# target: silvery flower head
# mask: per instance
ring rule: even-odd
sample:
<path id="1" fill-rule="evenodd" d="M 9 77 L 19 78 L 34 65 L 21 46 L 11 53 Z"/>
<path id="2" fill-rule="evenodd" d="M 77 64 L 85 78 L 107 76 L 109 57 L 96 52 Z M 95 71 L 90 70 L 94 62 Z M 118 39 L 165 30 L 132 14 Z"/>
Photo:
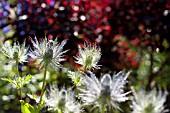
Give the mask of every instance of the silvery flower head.
<path id="1" fill-rule="evenodd" d="M 96 78 L 96 76 L 92 73 L 90 74 L 90 78 L 89 76 L 85 76 L 85 88 L 79 88 L 80 92 L 79 96 L 82 100 L 84 103 L 84 105 L 94 105 L 94 107 L 98 107 L 100 108 L 103 106 L 110 107 L 108 108 L 113 108 L 121 110 L 118 104 L 118 103 L 123 102 L 129 99 L 129 98 L 125 96 L 127 95 L 131 92 L 124 92 L 123 87 L 124 89 L 124 85 L 128 82 L 126 80 L 130 73 L 131 72 L 129 72 L 124 75 L 125 74 L 121 71 L 112 78 L 110 74 L 105 74 L 100 80 Z"/>
<path id="2" fill-rule="evenodd" d="M 78 64 L 82 65 L 85 70 L 98 69 L 100 69 L 99 65 L 97 65 L 99 60 L 100 60 L 101 56 L 101 49 L 94 44 L 95 45 L 87 44 L 85 42 L 84 47 L 85 48 L 80 48 L 82 47 L 78 46 L 78 50 L 79 52 L 77 57 L 75 57 L 76 61 L 74 61 Z"/>
<path id="3" fill-rule="evenodd" d="M 10 63 L 16 63 L 17 62 L 22 63 L 27 62 L 27 52 L 28 48 L 25 47 L 25 42 L 22 44 L 21 45 L 17 42 L 14 43 L 13 46 L 8 42 L 4 42 L 6 43 L 2 44 L 1 52 L 3 52 L 5 56 L 7 56 L 9 60 Z"/>
<path id="4" fill-rule="evenodd" d="M 165 110 L 164 104 L 166 100 L 167 93 L 166 90 L 163 94 L 161 90 L 158 91 L 158 93 L 155 89 L 149 92 L 145 92 L 144 90 L 140 90 L 139 92 L 135 92 L 133 89 L 133 93 L 134 97 L 132 99 L 132 105 L 130 106 L 133 110 L 132 113 L 164 113 L 168 111 L 169 110 Z"/>
<path id="5" fill-rule="evenodd" d="M 40 64 L 41 66 L 39 67 L 45 66 L 45 65 L 53 68 L 54 69 L 58 68 L 56 67 L 61 67 L 60 61 L 65 61 L 64 56 L 63 54 L 67 52 L 68 51 L 63 51 L 63 46 L 66 44 L 67 40 L 62 41 L 61 44 L 58 44 L 57 41 L 57 37 L 54 41 L 52 40 L 47 40 L 46 36 L 45 39 L 41 42 L 39 43 L 36 37 L 35 38 L 35 42 L 31 37 L 31 41 L 33 45 L 34 49 L 34 50 L 31 49 L 29 53 L 29 57 L 30 56 L 34 59 L 36 59 L 40 61 L 39 65 Z"/>
<path id="6" fill-rule="evenodd" d="M 50 89 L 47 93 L 47 97 L 45 101 L 46 106 L 47 106 L 49 111 L 62 111 L 62 113 L 80 113 L 82 111 L 81 106 L 78 102 L 76 102 L 74 97 L 74 93 L 71 89 L 65 90 L 67 89 L 63 88 L 60 90 L 54 85 L 53 84 L 50 88 Z"/>

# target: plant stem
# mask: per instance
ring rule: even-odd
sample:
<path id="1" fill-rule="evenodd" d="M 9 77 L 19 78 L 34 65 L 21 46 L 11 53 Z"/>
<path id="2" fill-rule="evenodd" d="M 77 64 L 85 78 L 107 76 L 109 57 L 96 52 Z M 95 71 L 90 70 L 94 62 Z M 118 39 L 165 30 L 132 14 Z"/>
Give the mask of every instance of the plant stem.
<path id="1" fill-rule="evenodd" d="M 19 67 L 19 63 L 20 62 L 16 61 L 16 75 L 17 73 L 18 77 L 22 77 L 20 75 L 18 65 Z M 22 100 L 22 87 L 17 90 L 19 90 L 20 100 Z"/>
<path id="2" fill-rule="evenodd" d="M 16 73 L 20 78 L 19 67 L 18 69 L 19 64 L 18 60 L 17 62 L 16 60 Z"/>
<path id="3" fill-rule="evenodd" d="M 41 104 L 43 95 L 45 90 L 46 82 L 46 77 L 47 67 L 47 63 L 45 66 L 44 75 L 42 88 L 40 99 L 39 104 Z"/>
<path id="4" fill-rule="evenodd" d="M 62 110 L 60 109 L 59 108 L 58 113 L 62 113 Z"/>
<path id="5" fill-rule="evenodd" d="M 101 109 L 101 113 L 105 113 L 105 106 L 103 105 Z"/>
<path id="6" fill-rule="evenodd" d="M 20 95 L 20 100 L 22 100 L 22 88 L 19 89 Z"/>
<path id="7" fill-rule="evenodd" d="M 74 89 L 76 87 L 75 83 L 71 88 L 72 89 Z"/>

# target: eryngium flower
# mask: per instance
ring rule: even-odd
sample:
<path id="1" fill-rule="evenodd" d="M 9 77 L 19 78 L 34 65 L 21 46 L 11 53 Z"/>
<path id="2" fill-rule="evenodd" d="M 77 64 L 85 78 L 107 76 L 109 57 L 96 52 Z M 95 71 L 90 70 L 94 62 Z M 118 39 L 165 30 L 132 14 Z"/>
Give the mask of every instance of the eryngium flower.
<path id="1" fill-rule="evenodd" d="M 92 73 L 91 72 L 90 77 L 86 75 L 85 78 L 85 88 L 79 88 L 80 92 L 79 96 L 82 100 L 84 103 L 84 105 L 94 105 L 94 107 L 98 107 L 101 109 L 102 106 L 109 107 L 109 108 L 113 108 L 121 110 L 118 104 L 118 103 L 123 102 L 129 99 L 129 98 L 125 96 L 130 93 L 130 91 L 125 93 L 124 92 L 123 87 L 124 89 L 124 85 L 128 82 L 126 80 L 130 73 L 131 72 L 129 72 L 124 75 L 125 74 L 121 71 L 112 78 L 111 78 L 110 74 L 106 74 L 100 79 L 102 80 L 98 80 L 94 74 Z"/>
<path id="2" fill-rule="evenodd" d="M 48 105 L 48 110 L 51 111 L 62 111 L 62 113 L 79 113 L 83 110 L 81 110 L 81 105 L 77 102 L 76 102 L 74 97 L 74 93 L 71 89 L 67 90 L 64 88 L 63 87 L 60 91 L 55 85 L 53 85 L 49 88 L 51 89 L 47 92 L 47 98 L 45 99 L 45 103 L 47 107 Z"/>
<path id="3" fill-rule="evenodd" d="M 27 62 L 27 52 L 28 48 L 25 47 L 25 42 L 21 45 L 17 42 L 16 41 L 13 45 L 13 47 L 10 43 L 6 42 L 3 44 L 2 45 L 1 52 L 5 54 L 4 55 L 8 57 L 10 63 L 16 63 L 17 62 L 22 63 Z"/>
<path id="4" fill-rule="evenodd" d="M 130 106 L 133 110 L 132 113 L 164 113 L 168 111 L 169 110 L 165 110 L 164 108 L 164 104 L 166 100 L 167 93 L 166 90 L 163 94 L 162 91 L 158 90 L 160 91 L 158 93 L 155 89 L 149 92 L 148 93 L 143 90 L 138 91 L 140 92 L 135 92 L 133 89 L 133 93 L 134 97 L 132 99 L 132 105 Z"/>
<path id="5" fill-rule="evenodd" d="M 101 49 L 95 45 L 92 46 L 91 44 L 84 44 L 84 48 L 82 48 L 79 46 L 78 45 L 78 50 L 79 52 L 77 57 L 75 57 L 76 61 L 74 61 L 78 64 L 82 65 L 85 70 L 98 69 L 100 69 L 99 65 L 97 65 L 97 64 L 101 57 Z"/>
<path id="6" fill-rule="evenodd" d="M 32 57 L 34 59 L 36 59 L 40 61 L 40 67 L 45 66 L 45 65 L 48 66 L 53 67 L 51 68 L 56 69 L 56 67 L 61 67 L 60 61 L 65 61 L 64 56 L 63 54 L 67 52 L 68 51 L 63 51 L 63 46 L 66 44 L 67 40 L 62 41 L 61 44 L 58 44 L 57 41 L 57 37 L 54 41 L 52 40 L 47 40 L 46 36 L 45 39 L 41 42 L 39 43 L 36 37 L 35 38 L 35 42 L 32 38 L 31 41 L 33 45 L 34 49 L 34 50 L 31 49 L 28 55 Z"/>

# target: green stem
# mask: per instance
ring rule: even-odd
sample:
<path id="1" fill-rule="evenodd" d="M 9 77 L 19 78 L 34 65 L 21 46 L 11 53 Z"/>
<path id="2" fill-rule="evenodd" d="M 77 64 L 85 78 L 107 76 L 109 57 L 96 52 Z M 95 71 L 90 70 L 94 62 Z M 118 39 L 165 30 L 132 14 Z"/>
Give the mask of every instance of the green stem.
<path id="1" fill-rule="evenodd" d="M 58 113 L 62 113 L 62 110 L 60 109 L 58 109 Z"/>
<path id="2" fill-rule="evenodd" d="M 101 113 L 105 113 L 105 106 L 103 105 L 101 109 Z"/>
<path id="3" fill-rule="evenodd" d="M 42 88 L 40 99 L 39 104 L 41 104 L 43 95 L 45 90 L 46 84 L 46 77 L 47 67 L 47 63 L 45 66 L 44 75 Z"/>
<path id="4" fill-rule="evenodd" d="M 16 61 L 16 73 L 18 76 L 19 77 L 20 77 L 19 68 L 18 69 L 19 63 L 20 62 Z M 22 87 L 17 90 L 19 90 L 20 100 L 22 100 Z"/>
<path id="5" fill-rule="evenodd" d="M 20 62 L 16 61 L 16 73 L 20 78 L 19 68 L 18 67 L 19 63 Z"/>
<path id="6" fill-rule="evenodd" d="M 85 73 L 87 70 L 87 65 L 85 65 L 83 72 Z"/>
<path id="7" fill-rule="evenodd" d="M 74 89 L 76 87 L 75 83 L 71 88 L 72 89 Z"/>
<path id="8" fill-rule="evenodd" d="M 20 95 L 20 100 L 22 100 L 22 88 L 19 89 Z"/>

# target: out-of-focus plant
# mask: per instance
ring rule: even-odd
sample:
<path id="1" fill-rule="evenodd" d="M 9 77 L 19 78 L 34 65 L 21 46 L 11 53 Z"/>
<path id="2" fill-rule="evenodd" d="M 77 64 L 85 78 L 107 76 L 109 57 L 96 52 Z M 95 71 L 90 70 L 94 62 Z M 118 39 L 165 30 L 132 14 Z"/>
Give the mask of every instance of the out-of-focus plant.
<path id="1" fill-rule="evenodd" d="M 165 104 L 167 94 L 168 94 L 166 90 L 163 94 L 161 90 L 158 91 L 158 93 L 155 89 L 151 90 L 153 91 L 147 92 L 143 90 L 141 90 L 137 92 L 133 89 L 133 93 L 134 97 L 132 97 L 132 103 L 131 107 L 132 109 L 132 113 L 164 113 L 170 111 L 166 109 L 165 110 L 164 102 Z"/>

